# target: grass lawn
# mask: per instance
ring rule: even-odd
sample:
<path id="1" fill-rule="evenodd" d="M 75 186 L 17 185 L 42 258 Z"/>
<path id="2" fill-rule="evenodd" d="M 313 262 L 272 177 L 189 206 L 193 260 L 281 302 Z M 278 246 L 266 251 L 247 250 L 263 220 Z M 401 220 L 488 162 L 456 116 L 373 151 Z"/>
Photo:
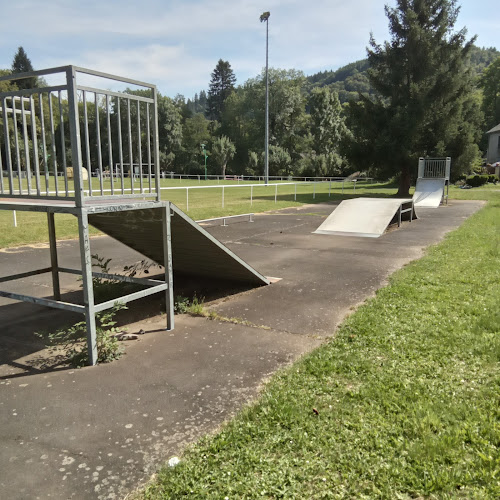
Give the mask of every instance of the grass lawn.
<path id="1" fill-rule="evenodd" d="M 385 498 L 389 499 L 432 498 L 500 499 L 500 310 L 498 306 L 500 287 L 500 192 L 488 186 L 484 191 L 451 189 L 453 198 L 490 198 L 490 203 L 439 244 L 430 248 L 425 257 L 410 264 L 393 275 L 389 284 L 363 305 L 342 324 L 335 337 L 298 362 L 276 374 L 266 386 L 257 402 L 244 410 L 216 435 L 207 437 L 185 452 L 178 467 L 164 469 L 143 493 L 144 498 Z"/>
<path id="2" fill-rule="evenodd" d="M 201 219 L 252 212 L 258 212 L 308 203 L 322 202 L 356 195 L 385 196 L 392 195 L 395 189 L 385 184 L 369 184 L 359 183 L 354 192 L 353 183 L 346 183 L 343 195 L 341 183 L 333 183 L 330 191 L 328 183 L 317 184 L 315 189 L 312 184 L 297 185 L 296 201 L 294 186 L 286 185 L 278 187 L 276 202 L 274 186 L 253 187 L 252 204 L 250 187 L 240 183 L 240 187 L 226 188 L 224 194 L 224 208 L 222 204 L 222 188 L 218 187 L 217 181 L 202 181 L 201 184 L 194 180 L 168 180 L 162 180 L 162 187 L 193 187 L 201 185 L 214 186 L 210 189 L 193 189 L 189 191 L 189 201 L 185 189 L 173 190 L 162 190 L 162 199 L 172 201 L 196 220 Z M 48 241 L 46 215 L 42 213 L 16 211 L 18 227 L 13 227 L 13 215 L 11 211 L 0 211 L 0 248 L 13 247 L 28 244 Z M 55 214 L 57 239 L 77 238 L 78 233 L 76 218 L 70 215 Z M 226 184 L 239 184 L 235 181 L 225 181 Z M 99 181 L 94 178 L 93 183 L 96 188 Z M 92 234 L 98 234 L 98 230 L 92 230 Z M 59 179 L 59 185 L 63 186 L 63 181 Z M 190 210 L 186 210 L 188 201 Z"/>

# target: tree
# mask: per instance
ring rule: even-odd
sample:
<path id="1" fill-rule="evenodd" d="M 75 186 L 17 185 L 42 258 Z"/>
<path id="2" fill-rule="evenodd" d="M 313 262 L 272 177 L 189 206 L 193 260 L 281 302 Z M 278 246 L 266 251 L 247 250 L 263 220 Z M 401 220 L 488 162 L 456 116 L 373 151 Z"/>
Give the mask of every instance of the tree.
<path id="1" fill-rule="evenodd" d="M 485 127 L 487 131 L 500 123 L 500 56 L 495 61 L 488 66 L 484 72 L 480 84 L 483 90 L 483 96 L 482 107 L 485 117 Z"/>
<path id="2" fill-rule="evenodd" d="M 221 169 L 222 176 L 225 176 L 227 163 L 235 156 L 236 150 L 235 145 L 224 135 L 214 141 L 212 147 L 211 155 L 215 162 L 220 165 Z"/>
<path id="3" fill-rule="evenodd" d="M 234 87 L 236 80 L 235 76 L 229 62 L 220 59 L 211 76 L 211 80 L 209 88 L 207 102 L 209 118 L 212 120 L 220 121 L 224 108 L 224 104 L 229 95 L 234 91 Z"/>
<path id="4" fill-rule="evenodd" d="M 398 196 L 408 197 L 412 173 L 416 171 L 418 157 L 438 154 L 447 155 L 464 119 L 464 108 L 477 114 L 479 110 L 473 104 L 473 77 L 467 62 L 474 39 L 466 41 L 466 28 L 453 32 L 459 10 L 455 0 L 397 0 L 397 6 L 393 8 L 386 6 L 385 11 L 388 18 L 391 40 L 379 46 L 371 36 L 368 52 L 370 82 L 380 96 L 375 100 L 363 95 L 359 102 L 350 104 L 351 116 L 356 138 L 350 149 L 351 159 L 360 163 L 365 167 L 373 167 L 382 175 L 400 175 Z M 471 139 L 471 134 L 466 134 L 467 141 Z M 470 147 L 468 143 L 462 146 L 466 149 Z"/>
<path id="5" fill-rule="evenodd" d="M 338 175 L 342 160 L 339 152 L 341 141 L 348 136 L 349 132 L 345 124 L 345 118 L 337 93 L 328 87 L 322 87 L 313 89 L 309 103 L 311 118 L 311 132 L 313 139 L 312 146 L 321 165 L 317 175 Z"/>
<path id="6" fill-rule="evenodd" d="M 21 73 L 34 71 L 32 64 L 22 46 L 20 46 L 14 57 L 12 64 L 12 74 L 16 74 Z M 35 77 L 12 81 L 18 86 L 19 89 L 27 89 L 36 88 L 37 84 L 37 78 Z"/>

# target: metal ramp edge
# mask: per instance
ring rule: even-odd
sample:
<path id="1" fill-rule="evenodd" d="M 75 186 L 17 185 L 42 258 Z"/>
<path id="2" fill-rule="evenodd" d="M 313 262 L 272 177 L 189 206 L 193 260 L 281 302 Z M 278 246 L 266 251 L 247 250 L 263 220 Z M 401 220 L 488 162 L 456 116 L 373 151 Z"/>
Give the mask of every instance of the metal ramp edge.
<path id="1" fill-rule="evenodd" d="M 313 233 L 315 234 L 345 236 L 367 237 L 376 238 L 380 237 L 385 231 L 391 222 L 397 217 L 399 225 L 404 214 L 410 213 L 410 221 L 417 218 L 413 204 L 411 199 L 358 198 L 353 199 L 343 200 L 337 207 Z"/>
<path id="2" fill-rule="evenodd" d="M 269 280 L 245 262 L 184 213 L 172 203 L 167 203 L 159 207 L 99 213 L 88 213 L 89 224 L 159 264 L 164 265 L 162 227 L 164 210 L 171 209 L 170 223 L 173 267 L 174 272 L 194 276 L 218 280 L 243 282 L 257 286 L 269 284 Z"/>

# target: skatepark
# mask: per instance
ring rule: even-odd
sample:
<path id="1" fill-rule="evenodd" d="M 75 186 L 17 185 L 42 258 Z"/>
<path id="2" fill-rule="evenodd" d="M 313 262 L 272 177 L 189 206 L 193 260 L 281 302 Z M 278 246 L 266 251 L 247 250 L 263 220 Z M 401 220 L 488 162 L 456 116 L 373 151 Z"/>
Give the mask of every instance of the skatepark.
<path id="1" fill-rule="evenodd" d="M 426 209 L 414 220 L 376 239 L 357 237 L 333 237 L 311 234 L 336 207 L 328 203 L 256 215 L 254 223 L 244 222 L 208 228 L 210 234 L 264 275 L 278 277 L 281 281 L 206 304 L 222 316 L 240 318 L 240 324 L 176 315 L 175 330 L 165 331 L 165 316 L 154 316 L 128 326 L 131 333 L 144 329 L 147 333 L 126 346 L 126 355 L 113 363 L 84 368 L 41 371 L 30 368 L 26 360 L 40 350 L 40 343 L 28 344 L 28 333 L 41 324 L 71 313 L 49 310 L 33 304 L 17 304 L 2 298 L 1 314 L 6 320 L 0 340 L 2 346 L 1 389 L 2 490 L 7 497 L 59 497 L 100 498 L 121 497 L 144 481 L 165 461 L 179 453 L 185 445 L 216 429 L 258 393 L 262 380 L 279 368 L 319 345 L 335 332 L 335 328 L 350 310 L 375 292 L 396 269 L 421 256 L 426 247 L 437 242 L 481 207 L 483 202 L 454 202 L 442 210 Z M 47 249 L 26 248 L 13 253 L 0 252 L 1 274 L 21 263 L 35 267 L 49 258 Z M 117 265 L 138 258 L 137 254 L 106 237 L 92 239 L 93 249 L 104 254 L 113 251 Z M 60 264 L 69 267 L 78 262 L 78 242 L 68 241 L 59 245 Z M 69 280 L 61 283 L 63 299 L 79 286 Z M 34 277 L 18 281 L 17 291 L 21 293 L 32 287 Z M 34 283 L 50 288 L 50 277 L 37 275 Z"/>
<path id="2" fill-rule="evenodd" d="M 105 195 L 102 183 L 97 193 L 84 181 L 81 141 L 88 140 L 89 127 L 85 114 L 81 138 L 77 132 L 77 118 L 69 114 L 70 140 L 77 167 L 71 180 L 67 164 L 59 165 L 64 175 L 65 187 L 54 195 L 43 182 L 43 172 L 35 157 L 33 185 L 29 179 L 24 194 L 21 179 L 15 188 L 12 154 L 7 153 L 9 181 L 2 185 L 1 209 L 47 213 L 49 248 L 20 248 L 0 253 L 0 311 L 2 319 L 0 371 L 1 487 L 6 497 L 121 498 L 149 478 L 162 463 L 204 434 L 212 432 L 255 397 L 267 376 L 331 338 L 346 315 L 382 287 L 393 272 L 413 260 L 483 206 L 482 202 L 457 201 L 441 207 L 449 179 L 449 162 L 440 160 L 438 171 L 425 172 L 426 162 L 420 164 L 414 199 L 356 199 L 255 214 L 253 222 L 237 222 L 226 225 L 198 225 L 174 205 L 160 198 L 156 134 L 148 129 L 146 149 L 152 146 L 148 176 L 136 183 L 132 174 L 126 189 L 124 177 Z M 90 365 L 97 362 L 95 314 L 113 307 L 117 300 L 130 303 L 129 332 L 143 332 L 137 340 L 126 344 L 126 355 L 117 361 L 76 370 L 63 366 L 40 364 L 44 344 L 33 338 L 33 331 L 85 319 Z M 217 298 L 209 296 L 205 306 L 214 313 L 214 319 L 173 314 L 174 289 L 186 275 L 196 287 L 197 280 L 226 283 Z M 103 303 L 94 299 L 93 277 L 129 281 L 144 288 Z M 117 97 L 115 92 L 80 87 L 72 81 L 76 74 L 93 72 L 69 66 L 61 69 L 66 75 L 70 109 L 77 113 L 76 90 L 106 97 Z M 156 277 L 122 278 L 117 270 L 146 256 L 163 267 Z M 58 243 L 53 220 L 62 212 L 78 218 L 79 239 Z M 154 85 L 132 82 L 153 89 L 152 97 L 117 96 L 148 116 L 155 105 Z M 114 257 L 111 274 L 96 273 L 92 268 L 91 253 Z M 101 229 L 107 236 L 90 239 L 89 224 Z M 4 97 L 2 111 L 16 113 L 15 95 L 8 106 Z M 141 132 L 139 119 L 137 147 L 141 153 Z M 61 95 L 59 87 L 47 91 L 50 101 L 54 91 Z M 129 148 L 133 143 L 129 117 Z M 108 129 L 101 132 L 112 133 L 108 111 Z"/>

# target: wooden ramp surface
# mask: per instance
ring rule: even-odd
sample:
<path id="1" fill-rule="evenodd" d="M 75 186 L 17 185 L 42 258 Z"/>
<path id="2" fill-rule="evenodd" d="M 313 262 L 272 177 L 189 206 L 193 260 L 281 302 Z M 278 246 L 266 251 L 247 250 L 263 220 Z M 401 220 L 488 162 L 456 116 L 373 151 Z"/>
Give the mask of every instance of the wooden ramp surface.
<path id="1" fill-rule="evenodd" d="M 269 284 L 268 279 L 255 270 L 206 231 L 174 205 L 170 204 L 171 214 L 171 233 L 173 266 L 174 272 L 200 277 L 241 282 L 257 285 Z M 103 232 L 158 263 L 164 265 L 162 221 L 164 206 L 160 207 L 123 211 L 89 214 L 89 223 Z"/>

